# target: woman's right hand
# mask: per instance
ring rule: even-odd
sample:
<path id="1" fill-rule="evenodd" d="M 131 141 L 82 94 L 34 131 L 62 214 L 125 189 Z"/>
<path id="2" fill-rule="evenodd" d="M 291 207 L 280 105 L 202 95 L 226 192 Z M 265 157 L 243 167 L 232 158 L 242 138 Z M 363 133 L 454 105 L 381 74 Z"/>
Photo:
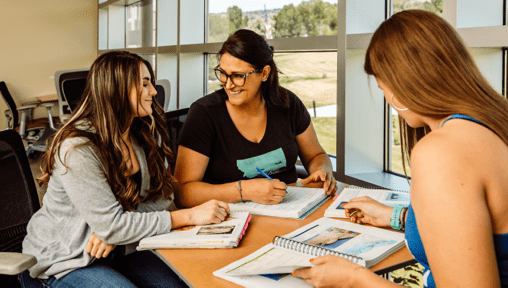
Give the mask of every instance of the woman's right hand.
<path id="1" fill-rule="evenodd" d="M 230 212 L 229 205 L 225 202 L 217 200 L 210 200 L 202 204 L 188 209 L 187 208 L 189 215 L 189 221 L 188 225 L 196 225 L 217 224 L 222 222 Z"/>
<path id="2" fill-rule="evenodd" d="M 242 195 L 244 200 L 250 200 L 257 203 L 264 204 L 272 205 L 280 203 L 283 199 L 286 194 L 287 185 L 283 182 L 277 179 L 272 180 L 259 178 L 257 179 L 246 180 L 242 181 Z"/>
<path id="3" fill-rule="evenodd" d="M 352 222 L 362 224 L 370 224 L 374 226 L 381 227 L 391 227 L 390 223 L 393 207 L 387 206 L 380 203 L 369 197 L 366 196 L 352 199 L 347 203 L 341 205 L 345 208 L 346 216 L 350 218 Z"/>

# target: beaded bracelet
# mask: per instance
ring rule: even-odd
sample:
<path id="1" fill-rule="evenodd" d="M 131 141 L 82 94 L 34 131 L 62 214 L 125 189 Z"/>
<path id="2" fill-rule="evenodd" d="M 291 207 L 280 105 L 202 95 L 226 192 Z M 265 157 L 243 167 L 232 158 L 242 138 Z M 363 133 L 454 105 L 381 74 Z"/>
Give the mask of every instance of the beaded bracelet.
<path id="1" fill-rule="evenodd" d="M 241 200 L 241 202 L 245 202 L 243 199 L 242 193 L 241 190 L 242 192 L 241 183 L 241 178 L 238 182 L 238 186 L 240 187 L 237 187 L 235 186 L 239 192 Z"/>
<path id="2" fill-rule="evenodd" d="M 406 214 L 408 209 L 409 208 L 405 207 L 402 209 L 401 216 L 401 230 L 405 231 Z"/>
<path id="3" fill-rule="evenodd" d="M 400 220 L 401 212 L 403 207 L 402 205 L 399 205 L 395 206 L 392 212 L 391 221 L 390 223 L 392 228 L 396 230 L 401 230 L 402 226 L 402 221 Z"/>

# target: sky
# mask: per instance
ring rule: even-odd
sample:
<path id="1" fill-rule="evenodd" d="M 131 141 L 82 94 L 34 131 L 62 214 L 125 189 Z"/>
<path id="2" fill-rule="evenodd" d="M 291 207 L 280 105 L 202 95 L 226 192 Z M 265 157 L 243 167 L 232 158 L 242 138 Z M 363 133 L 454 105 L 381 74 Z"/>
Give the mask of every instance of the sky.
<path id="1" fill-rule="evenodd" d="M 250 11 L 263 10 L 265 4 L 267 10 L 276 9 L 280 9 L 285 5 L 292 4 L 295 6 L 299 5 L 303 0 L 271 0 L 267 1 L 239 0 L 209 0 L 209 13 L 218 13 L 227 12 L 227 7 L 237 6 L 243 10 L 241 11 Z M 335 4 L 339 2 L 336 0 L 324 0 L 322 1 L 331 3 Z"/>

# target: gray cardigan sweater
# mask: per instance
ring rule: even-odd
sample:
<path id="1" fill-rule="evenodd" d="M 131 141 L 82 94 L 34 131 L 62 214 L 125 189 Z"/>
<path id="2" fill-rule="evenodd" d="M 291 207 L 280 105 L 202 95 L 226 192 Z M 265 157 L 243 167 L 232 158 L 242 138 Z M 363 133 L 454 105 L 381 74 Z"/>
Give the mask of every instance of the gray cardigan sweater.
<path id="1" fill-rule="evenodd" d="M 126 245 L 126 253 L 134 251 L 138 241 L 145 237 L 170 232 L 172 225 L 171 216 L 168 210 L 177 209 L 172 200 L 167 200 L 160 198 L 153 202 L 142 202 L 135 211 L 125 211 L 116 199 L 106 178 L 106 171 L 101 160 L 96 146 L 88 145 L 72 149 L 76 145 L 86 142 L 86 138 L 78 137 L 67 139 L 61 144 L 60 155 L 68 169 L 57 159 L 48 184 L 48 188 L 43 200 L 41 209 L 33 215 L 27 226 L 27 235 L 23 242 L 23 253 L 34 255 L 39 263 L 29 269 L 32 278 L 47 278 L 54 275 L 58 279 L 78 268 L 84 267 L 96 260 L 84 251 L 92 232 L 96 234 L 100 239 L 109 244 Z M 142 148 L 132 138 L 132 144 L 140 166 L 142 178 L 141 193 L 149 188 L 149 178 L 146 158 Z"/>

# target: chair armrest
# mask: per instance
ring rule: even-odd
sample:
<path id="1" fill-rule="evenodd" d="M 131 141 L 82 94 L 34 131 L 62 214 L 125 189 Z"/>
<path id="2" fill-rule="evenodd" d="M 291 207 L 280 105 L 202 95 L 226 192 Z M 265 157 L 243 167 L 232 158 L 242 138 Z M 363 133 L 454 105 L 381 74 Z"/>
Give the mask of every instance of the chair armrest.
<path id="1" fill-rule="evenodd" d="M 0 274 L 7 275 L 16 275 L 35 265 L 37 262 L 36 258 L 32 255 L 14 252 L 0 252 Z"/>
<path id="2" fill-rule="evenodd" d="M 30 104 L 32 105 L 26 105 L 18 107 L 17 106 L 17 110 L 21 111 L 24 110 L 32 109 L 37 107 L 39 105 L 35 104 Z"/>

